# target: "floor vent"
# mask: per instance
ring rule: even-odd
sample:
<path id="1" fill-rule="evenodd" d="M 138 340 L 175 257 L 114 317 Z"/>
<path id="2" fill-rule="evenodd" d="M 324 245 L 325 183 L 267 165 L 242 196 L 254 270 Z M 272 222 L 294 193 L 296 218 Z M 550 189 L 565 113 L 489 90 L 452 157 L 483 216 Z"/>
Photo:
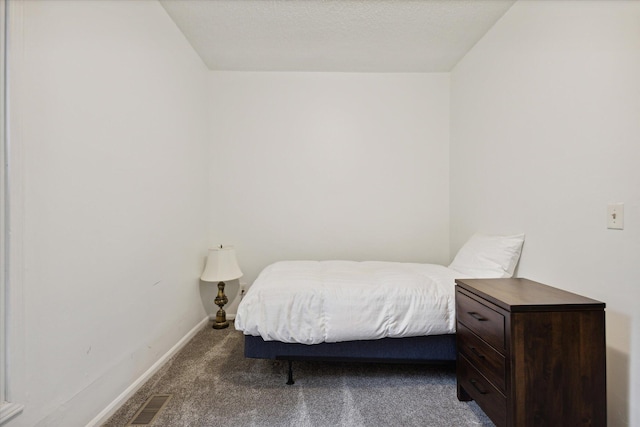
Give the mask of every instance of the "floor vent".
<path id="1" fill-rule="evenodd" d="M 130 426 L 150 425 L 154 421 L 156 417 L 169 401 L 172 396 L 171 394 L 157 394 L 151 396 L 136 413 L 131 421 L 126 426 Z"/>

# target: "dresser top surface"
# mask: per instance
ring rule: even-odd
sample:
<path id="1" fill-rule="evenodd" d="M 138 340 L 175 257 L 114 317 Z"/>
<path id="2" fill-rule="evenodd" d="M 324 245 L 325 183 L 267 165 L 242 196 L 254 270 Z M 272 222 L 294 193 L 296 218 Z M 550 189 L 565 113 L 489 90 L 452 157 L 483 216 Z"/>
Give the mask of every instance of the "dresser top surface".
<path id="1" fill-rule="evenodd" d="M 546 285 L 523 278 L 512 278 L 508 279 L 457 279 L 456 283 L 459 287 L 479 296 L 508 311 L 514 312 L 525 311 L 566 310 L 603 310 L 606 305 L 602 302 Z"/>

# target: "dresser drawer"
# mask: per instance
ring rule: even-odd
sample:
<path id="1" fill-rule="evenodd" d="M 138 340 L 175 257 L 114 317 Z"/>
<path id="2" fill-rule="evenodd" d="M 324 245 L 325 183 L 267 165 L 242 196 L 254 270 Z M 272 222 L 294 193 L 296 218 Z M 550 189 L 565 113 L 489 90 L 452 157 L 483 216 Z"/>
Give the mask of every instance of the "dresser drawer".
<path id="1" fill-rule="evenodd" d="M 499 350 L 505 350 L 505 320 L 503 315 L 482 304 L 461 292 L 457 288 L 456 297 L 456 304 L 457 320 L 462 323 L 477 335 L 483 338 L 483 340 Z"/>
<path id="2" fill-rule="evenodd" d="M 467 359 L 482 372 L 484 376 L 503 392 L 505 391 L 505 379 L 506 375 L 505 366 L 505 357 L 488 345 L 462 324 L 458 322 L 457 329 L 457 341 L 458 351 L 464 354 Z"/>
<path id="3" fill-rule="evenodd" d="M 478 404 L 492 421 L 499 427 L 506 425 L 506 398 L 488 381 L 480 374 L 464 356 L 459 355 L 457 363 L 457 375 L 459 383 L 464 389 Z"/>

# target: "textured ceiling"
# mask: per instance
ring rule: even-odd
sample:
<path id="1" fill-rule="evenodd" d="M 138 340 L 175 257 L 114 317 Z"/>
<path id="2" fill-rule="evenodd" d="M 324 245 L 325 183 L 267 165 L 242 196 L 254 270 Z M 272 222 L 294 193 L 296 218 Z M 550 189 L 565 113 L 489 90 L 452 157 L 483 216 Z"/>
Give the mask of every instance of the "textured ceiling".
<path id="1" fill-rule="evenodd" d="M 213 0 L 161 0 L 161 3 L 211 70 L 278 71 L 408 72 L 441 72 L 450 70 L 513 4 L 512 0 Z"/>

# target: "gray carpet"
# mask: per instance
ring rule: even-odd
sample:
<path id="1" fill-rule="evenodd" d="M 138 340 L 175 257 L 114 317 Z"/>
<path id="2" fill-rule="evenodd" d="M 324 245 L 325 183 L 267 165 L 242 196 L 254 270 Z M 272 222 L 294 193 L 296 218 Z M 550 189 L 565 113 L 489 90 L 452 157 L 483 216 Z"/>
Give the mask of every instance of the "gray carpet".
<path id="1" fill-rule="evenodd" d="M 295 385 L 286 386 L 286 362 L 250 359 L 243 358 L 243 335 L 232 326 L 225 330 L 214 330 L 209 326 L 202 330 L 102 426 L 107 427 L 124 427 L 150 395 L 172 393 L 173 397 L 151 425 L 158 427 L 207 426 L 293 426 L 297 427 L 348 426 L 431 426 L 438 427 L 489 426 L 493 425 L 474 402 L 459 402 L 456 397 L 455 373 L 453 368 L 442 366 L 307 362 L 294 362 Z"/>

